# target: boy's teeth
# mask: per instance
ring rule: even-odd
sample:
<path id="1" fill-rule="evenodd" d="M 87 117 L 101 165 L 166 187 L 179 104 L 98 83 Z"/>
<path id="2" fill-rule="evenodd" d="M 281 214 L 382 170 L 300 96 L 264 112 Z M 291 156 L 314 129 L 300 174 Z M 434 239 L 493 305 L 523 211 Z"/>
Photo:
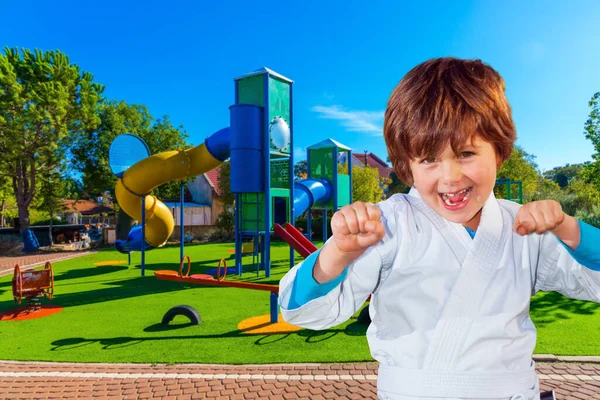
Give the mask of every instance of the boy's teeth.
<path id="1" fill-rule="evenodd" d="M 459 192 L 451 194 L 445 193 L 442 196 L 443 201 L 448 205 L 452 206 L 466 201 L 469 198 L 470 194 L 470 187 Z M 462 192 L 467 192 L 462 201 L 458 202 L 454 202 L 450 201 L 450 197 L 451 198 L 458 196 L 458 195 L 464 193 Z"/>

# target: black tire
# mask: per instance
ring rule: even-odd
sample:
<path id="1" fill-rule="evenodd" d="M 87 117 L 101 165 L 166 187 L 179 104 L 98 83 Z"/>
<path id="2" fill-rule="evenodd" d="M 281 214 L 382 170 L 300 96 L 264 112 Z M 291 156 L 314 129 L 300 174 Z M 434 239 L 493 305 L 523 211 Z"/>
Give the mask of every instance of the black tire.
<path id="1" fill-rule="evenodd" d="M 179 305 L 174 307 L 173 307 L 167 311 L 163 317 L 162 322 L 163 325 L 167 325 L 178 315 L 183 315 L 187 317 L 190 321 L 192 325 L 197 325 L 202 321 L 200 315 L 193 307 L 185 305 Z"/>

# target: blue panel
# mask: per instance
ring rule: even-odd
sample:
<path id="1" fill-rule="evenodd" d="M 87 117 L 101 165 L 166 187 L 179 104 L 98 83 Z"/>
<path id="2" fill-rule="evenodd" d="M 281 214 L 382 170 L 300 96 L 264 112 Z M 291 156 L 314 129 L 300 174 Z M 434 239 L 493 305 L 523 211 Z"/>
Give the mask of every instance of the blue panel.
<path id="1" fill-rule="evenodd" d="M 230 123 L 231 127 L 230 138 L 231 157 L 230 186 L 231 192 L 236 193 L 263 192 L 264 186 L 263 129 L 263 111 L 262 107 L 242 104 L 230 106 Z"/>
<path id="2" fill-rule="evenodd" d="M 114 139 L 109 148 L 109 165 L 114 175 L 120 178 L 126 170 L 138 162 L 146 158 L 151 154 L 146 143 L 138 136 L 130 134 L 121 134 Z"/>

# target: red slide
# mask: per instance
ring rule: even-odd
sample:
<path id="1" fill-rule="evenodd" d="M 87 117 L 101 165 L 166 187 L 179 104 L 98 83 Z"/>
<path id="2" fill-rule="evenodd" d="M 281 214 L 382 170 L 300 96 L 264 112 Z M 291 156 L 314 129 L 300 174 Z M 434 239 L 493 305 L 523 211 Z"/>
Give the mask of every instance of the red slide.
<path id="1" fill-rule="evenodd" d="M 292 224 L 286 223 L 286 227 L 285 229 L 279 224 L 274 224 L 274 231 L 276 235 L 285 241 L 304 258 L 317 250 L 316 246 L 306 238 L 305 238 L 301 232 L 296 229 Z"/>

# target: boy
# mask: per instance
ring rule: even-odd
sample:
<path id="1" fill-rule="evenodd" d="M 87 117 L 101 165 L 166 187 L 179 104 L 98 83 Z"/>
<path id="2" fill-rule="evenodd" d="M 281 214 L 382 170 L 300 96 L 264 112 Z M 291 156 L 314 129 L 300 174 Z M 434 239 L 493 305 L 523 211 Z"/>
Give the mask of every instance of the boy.
<path id="1" fill-rule="evenodd" d="M 408 195 L 396 195 L 378 205 L 355 203 L 336 211 L 331 222 L 332 236 L 322 248 L 287 273 L 280 283 L 282 314 L 287 322 L 311 329 L 325 329 L 348 320 L 372 293 L 370 308 L 371 324 L 366 332 L 372 355 L 379 363 L 378 396 L 383 399 L 474 399 L 531 400 L 541 398 L 532 355 L 537 335 L 529 314 L 530 297 L 538 291 L 556 291 L 572 298 L 600 302 L 600 260 L 595 240 L 600 240 L 600 231 L 563 213 L 559 202 L 539 201 L 523 205 L 495 199 L 493 192 L 497 169 L 510 156 L 516 136 L 502 77 L 482 61 L 442 58 L 428 61 L 412 69 L 392 92 L 385 115 L 384 134 L 390 158 L 399 177 L 413 188 Z"/>

